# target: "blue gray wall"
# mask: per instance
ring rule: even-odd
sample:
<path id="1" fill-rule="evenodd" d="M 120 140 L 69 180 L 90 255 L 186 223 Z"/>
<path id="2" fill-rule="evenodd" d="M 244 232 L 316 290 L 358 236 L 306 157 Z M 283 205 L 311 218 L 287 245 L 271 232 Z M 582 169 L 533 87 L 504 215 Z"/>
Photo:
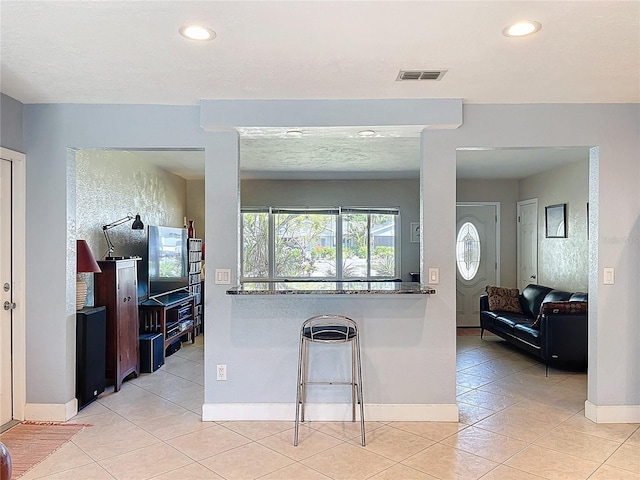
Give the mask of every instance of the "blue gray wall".
<path id="1" fill-rule="evenodd" d="M 0 92 L 0 146 L 19 152 L 24 153 L 23 128 L 23 104 L 16 100 Z"/>
<path id="2" fill-rule="evenodd" d="M 421 180 L 421 215 L 440 228 L 422 232 L 422 267 L 440 267 L 439 292 L 422 304 L 388 309 L 394 304 L 374 299 L 365 305 L 359 301 L 350 303 L 343 310 L 373 314 L 375 328 L 407 323 L 412 328 L 423 325 L 417 345 L 409 349 L 402 338 L 380 337 L 376 331 L 368 336 L 375 366 L 384 358 L 389 362 L 379 370 L 369 370 L 370 402 L 382 402 L 455 403 L 455 276 L 454 249 L 456 186 L 456 148 L 473 146 L 490 147 L 597 146 L 590 167 L 590 212 L 593 216 L 589 244 L 590 337 L 588 398 L 598 414 L 609 406 L 627 406 L 637 411 L 640 401 L 640 326 L 637 321 L 640 302 L 636 292 L 640 279 L 640 165 L 637 158 L 640 128 L 637 105 L 465 105 L 463 126 L 456 130 L 424 131 L 422 135 L 423 174 Z M 248 117 L 265 103 L 228 101 L 205 110 L 202 121 L 211 131 L 202 130 L 199 107 L 74 105 L 28 105 L 24 107 L 27 162 L 27 348 L 27 402 L 39 404 L 65 404 L 74 398 L 75 288 L 75 238 L 75 178 L 71 179 L 68 148 L 204 148 L 206 169 L 205 195 L 207 207 L 207 268 L 232 268 L 235 282 L 238 256 L 238 216 L 239 208 L 238 137 L 235 132 L 214 130 L 216 121 L 228 114 Z M 205 344 L 205 402 L 280 401 L 283 382 L 292 387 L 291 379 L 278 381 L 259 393 L 238 380 L 258 377 L 261 368 L 273 368 L 274 360 L 295 364 L 295 335 L 283 347 L 263 342 L 260 333 L 269 327 L 269 318 L 281 311 L 286 321 L 311 311 L 338 308 L 337 300 L 297 303 L 288 312 L 286 300 L 273 304 L 274 310 L 258 317 L 257 302 L 240 305 L 224 294 L 226 286 L 207 284 L 207 320 Z M 344 107 L 343 118 L 352 121 L 356 110 L 359 124 L 384 125 L 384 118 L 403 119 L 393 108 L 394 103 L 360 101 L 355 109 Z M 308 116 L 335 110 L 333 101 L 305 103 Z M 419 117 L 425 102 L 404 100 L 398 108 Z M 601 285 L 601 267 L 616 267 L 616 285 Z M 216 363 L 228 364 L 230 381 L 215 382 Z M 393 376 L 393 385 L 402 385 L 401 397 L 389 398 L 385 380 Z M 444 103 L 441 108 L 452 110 L 452 125 L 457 107 Z M 274 125 L 283 119 L 274 114 Z M 385 118 L 384 109 L 393 110 Z"/>
<path id="3" fill-rule="evenodd" d="M 640 175 L 638 152 L 640 148 L 640 118 L 637 104 L 623 105 L 466 105 L 464 125 L 456 131 L 436 132 L 431 136 L 430 151 L 444 163 L 455 162 L 455 147 L 509 147 L 580 146 L 593 147 L 589 170 L 590 234 L 589 243 L 589 350 L 588 415 L 601 419 L 610 414 L 615 416 L 615 406 L 635 406 L 619 410 L 628 414 L 626 421 L 639 421 L 640 385 L 640 325 L 637 321 L 640 301 L 636 292 L 640 279 Z M 616 285 L 602 285 L 602 270 L 605 266 L 616 268 Z M 455 275 L 452 262 L 451 271 L 441 272 L 441 280 Z M 440 204 L 447 203 L 448 196 L 435 200 Z M 440 179 L 447 184 L 452 179 Z"/>

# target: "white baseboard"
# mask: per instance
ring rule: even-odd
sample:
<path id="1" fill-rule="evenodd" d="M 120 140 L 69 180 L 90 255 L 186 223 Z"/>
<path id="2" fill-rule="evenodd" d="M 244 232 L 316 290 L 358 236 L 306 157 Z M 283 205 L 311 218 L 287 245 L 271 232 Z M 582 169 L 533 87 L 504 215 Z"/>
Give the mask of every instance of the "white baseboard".
<path id="1" fill-rule="evenodd" d="M 585 417 L 596 423 L 640 423 L 640 405 L 599 406 L 594 404 L 587 400 L 585 403 Z"/>
<path id="2" fill-rule="evenodd" d="M 76 415 L 78 411 L 78 403 L 76 398 L 74 398 L 65 404 L 41 404 L 27 403 L 25 406 L 25 420 L 34 421 L 64 422 Z"/>
<path id="3" fill-rule="evenodd" d="M 224 403 L 210 403 L 202 405 L 202 421 L 293 421 L 295 417 L 295 403 Z M 457 404 L 365 404 L 365 420 L 370 421 L 430 421 L 457 422 L 459 418 Z M 305 420 L 314 421 L 351 421 L 351 404 L 327 404 L 311 403 L 306 405 L 305 412 Z M 356 419 L 359 420 L 359 409 L 356 408 Z"/>

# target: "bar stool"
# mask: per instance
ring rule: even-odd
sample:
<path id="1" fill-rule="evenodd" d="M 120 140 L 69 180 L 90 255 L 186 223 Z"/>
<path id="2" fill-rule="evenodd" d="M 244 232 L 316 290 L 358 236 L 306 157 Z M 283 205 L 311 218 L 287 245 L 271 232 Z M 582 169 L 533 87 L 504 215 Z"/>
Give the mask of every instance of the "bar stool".
<path id="1" fill-rule="evenodd" d="M 12 465 L 10 453 L 4 444 L 0 441 L 0 480 L 7 480 L 11 479 L 12 473 Z"/>
<path id="2" fill-rule="evenodd" d="M 350 318 L 339 315 L 319 315 L 310 318 L 303 322 L 300 332 L 300 339 L 297 386 L 296 409 L 294 440 L 294 446 L 298 446 L 299 421 L 304 422 L 304 413 L 307 385 L 315 384 L 334 385 L 350 385 L 352 396 L 352 422 L 356 421 L 356 400 L 360 406 L 361 445 L 365 446 L 364 410 L 363 406 L 360 344 L 357 324 Z M 307 367 L 308 355 L 307 342 L 326 344 L 351 343 L 351 382 L 307 382 Z"/>

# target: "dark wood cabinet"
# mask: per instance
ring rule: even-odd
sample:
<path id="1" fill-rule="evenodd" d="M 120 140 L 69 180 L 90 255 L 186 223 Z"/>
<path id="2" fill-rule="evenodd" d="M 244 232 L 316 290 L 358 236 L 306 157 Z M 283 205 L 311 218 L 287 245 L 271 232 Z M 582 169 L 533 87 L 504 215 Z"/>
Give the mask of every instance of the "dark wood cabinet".
<path id="1" fill-rule="evenodd" d="M 138 309 L 137 288 L 137 259 L 123 259 L 121 260 L 106 260 L 98 262 L 103 272 L 95 275 L 95 303 L 106 306 L 107 320 L 106 335 L 105 378 L 113 382 L 115 392 L 119 391 L 123 379 L 132 373 L 139 375 Z"/>

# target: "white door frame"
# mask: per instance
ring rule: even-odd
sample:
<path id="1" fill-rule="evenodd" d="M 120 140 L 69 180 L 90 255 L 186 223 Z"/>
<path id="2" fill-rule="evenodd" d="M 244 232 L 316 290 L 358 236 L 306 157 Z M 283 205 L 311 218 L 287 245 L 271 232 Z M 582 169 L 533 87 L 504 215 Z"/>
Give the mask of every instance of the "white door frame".
<path id="1" fill-rule="evenodd" d="M 26 235 L 25 231 L 26 225 L 26 155 L 0 146 L 0 159 L 12 161 L 12 286 L 13 300 L 16 304 L 12 317 L 12 338 L 13 350 L 12 354 L 13 398 L 13 420 L 24 420 L 25 416 L 26 394 L 26 323 L 25 300 L 26 249 L 25 245 Z"/>
<path id="2" fill-rule="evenodd" d="M 536 240 L 535 244 L 536 252 L 536 260 L 535 283 L 538 284 L 538 271 L 537 260 L 539 244 L 538 231 L 539 214 L 538 205 L 538 198 L 530 198 L 532 199 L 522 200 L 517 202 L 517 231 L 516 235 L 517 245 L 516 244 L 517 252 L 517 285 L 520 290 L 524 284 L 522 276 L 522 262 L 521 251 L 522 247 L 521 228 L 521 223 L 520 221 L 522 205 L 529 204 L 535 205 L 536 215 Z"/>

